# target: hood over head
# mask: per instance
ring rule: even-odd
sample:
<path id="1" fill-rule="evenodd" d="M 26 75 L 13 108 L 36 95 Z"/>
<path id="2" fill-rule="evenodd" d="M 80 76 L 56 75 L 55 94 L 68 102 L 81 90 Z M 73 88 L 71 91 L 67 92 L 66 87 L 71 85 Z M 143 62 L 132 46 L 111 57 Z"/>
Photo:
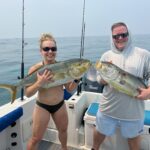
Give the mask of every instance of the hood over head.
<path id="1" fill-rule="evenodd" d="M 128 40 L 124 49 L 122 50 L 124 51 L 119 51 L 116 47 L 113 41 L 112 34 L 112 29 L 111 32 L 110 36 L 111 46 L 111 50 L 116 53 L 125 53 L 129 51 L 131 51 L 132 47 L 133 47 L 132 44 L 131 33 L 128 27 L 125 23 L 121 22 L 117 22 L 119 23 L 114 23 L 112 26 L 112 27 L 116 24 L 121 23 L 125 24 L 126 28 L 127 26 L 128 34 Z"/>

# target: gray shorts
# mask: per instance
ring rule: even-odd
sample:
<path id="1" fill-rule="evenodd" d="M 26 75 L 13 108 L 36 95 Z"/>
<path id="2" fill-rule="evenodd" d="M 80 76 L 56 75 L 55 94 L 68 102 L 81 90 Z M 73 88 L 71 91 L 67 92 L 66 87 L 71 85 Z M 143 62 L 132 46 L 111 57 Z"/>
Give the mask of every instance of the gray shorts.
<path id="1" fill-rule="evenodd" d="M 121 133 L 123 137 L 128 138 L 133 138 L 139 135 L 143 132 L 144 122 L 144 120 L 140 120 L 130 121 L 122 120 L 110 117 L 101 113 L 100 111 L 97 112 L 96 121 L 96 127 L 97 131 L 107 136 L 110 136 L 114 134 L 115 132 L 117 127 L 120 128 Z"/>

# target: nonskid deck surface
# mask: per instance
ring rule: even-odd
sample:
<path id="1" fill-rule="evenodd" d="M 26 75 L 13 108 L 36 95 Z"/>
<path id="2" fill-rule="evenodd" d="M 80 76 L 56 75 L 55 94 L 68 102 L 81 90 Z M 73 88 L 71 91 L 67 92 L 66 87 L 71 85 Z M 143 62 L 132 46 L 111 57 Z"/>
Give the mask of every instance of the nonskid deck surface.
<path id="1" fill-rule="evenodd" d="M 56 144 L 51 142 L 43 141 L 43 139 L 40 143 L 38 150 L 61 150 L 61 148 L 60 144 Z M 75 148 L 69 147 L 68 147 L 68 150 L 80 150 Z"/>

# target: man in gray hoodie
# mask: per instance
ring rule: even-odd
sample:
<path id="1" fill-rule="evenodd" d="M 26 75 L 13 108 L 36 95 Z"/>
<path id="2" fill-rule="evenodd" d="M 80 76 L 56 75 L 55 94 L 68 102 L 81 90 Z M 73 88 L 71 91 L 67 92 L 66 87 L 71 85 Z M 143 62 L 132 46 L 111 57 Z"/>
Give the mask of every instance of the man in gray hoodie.
<path id="1" fill-rule="evenodd" d="M 123 137 L 127 138 L 129 147 L 130 150 L 140 150 L 140 135 L 143 130 L 144 122 L 144 111 L 145 107 L 144 104 L 144 100 L 150 98 L 150 54 L 147 50 L 132 46 L 131 35 L 128 28 L 126 24 L 122 22 L 119 22 L 112 25 L 111 30 L 112 35 L 111 36 L 111 43 L 112 49 L 104 53 L 100 59 L 100 61 L 106 61 L 111 62 L 122 69 L 129 73 L 141 78 L 147 81 L 147 89 L 140 88 L 138 97 L 131 97 L 127 95 L 116 90 L 108 84 L 98 75 L 99 83 L 105 84 L 103 91 L 103 98 L 100 103 L 100 109 L 97 113 L 96 120 L 96 128 L 94 128 L 93 146 L 92 150 L 99 150 L 100 145 L 104 140 L 106 136 L 110 136 L 114 134 L 117 127 L 119 127 Z"/>

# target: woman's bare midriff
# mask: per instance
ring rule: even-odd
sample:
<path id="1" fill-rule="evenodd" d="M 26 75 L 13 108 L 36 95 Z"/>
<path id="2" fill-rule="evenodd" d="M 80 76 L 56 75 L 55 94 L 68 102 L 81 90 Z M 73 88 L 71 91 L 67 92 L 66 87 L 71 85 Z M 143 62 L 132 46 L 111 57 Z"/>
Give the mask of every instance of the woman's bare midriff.
<path id="1" fill-rule="evenodd" d="M 64 96 L 64 92 L 62 84 L 61 86 L 59 86 L 47 89 L 41 88 L 38 93 L 38 101 L 44 104 L 51 105 L 55 105 L 62 101 Z"/>

